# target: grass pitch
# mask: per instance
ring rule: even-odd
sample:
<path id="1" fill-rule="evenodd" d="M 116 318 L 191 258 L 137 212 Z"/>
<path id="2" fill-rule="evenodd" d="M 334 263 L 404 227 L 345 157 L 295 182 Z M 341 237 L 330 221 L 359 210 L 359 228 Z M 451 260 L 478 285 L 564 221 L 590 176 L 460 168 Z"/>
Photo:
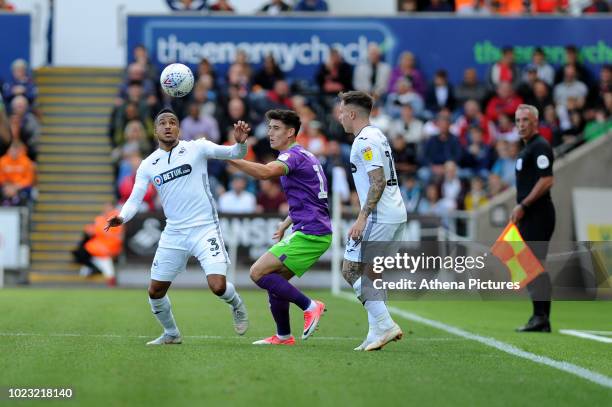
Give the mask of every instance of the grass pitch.
<path id="1" fill-rule="evenodd" d="M 327 292 L 308 293 L 326 302 L 328 309 L 315 336 L 292 347 L 256 347 L 251 342 L 275 332 L 265 293 L 261 291 L 241 291 L 250 313 L 251 327 L 244 338 L 233 333 L 229 308 L 206 290 L 170 290 L 176 320 L 185 340 L 178 346 L 146 347 L 145 342 L 158 336 L 161 330 L 150 311 L 145 290 L 86 290 L 6 289 L 0 291 L 0 384 L 2 405 L 140 406 L 249 405 L 253 406 L 374 405 L 456 405 L 477 406 L 538 405 L 612 405 L 612 389 L 559 370 L 508 354 L 474 341 L 394 316 L 406 334 L 402 341 L 390 344 L 381 352 L 353 352 L 367 332 L 367 318 L 360 304 L 332 296 Z M 523 302 L 394 302 L 392 306 L 481 335 L 494 338 L 533 353 L 580 366 L 612 378 L 612 345 L 559 334 L 558 329 L 611 330 L 611 304 L 603 302 L 559 302 L 553 304 L 553 334 L 518 334 L 511 331 L 529 317 L 530 305 Z M 73 400 L 7 400 L 6 387 L 71 387 L 74 393 Z M 292 328 L 297 338 L 302 326 L 302 314 L 292 305 Z"/>

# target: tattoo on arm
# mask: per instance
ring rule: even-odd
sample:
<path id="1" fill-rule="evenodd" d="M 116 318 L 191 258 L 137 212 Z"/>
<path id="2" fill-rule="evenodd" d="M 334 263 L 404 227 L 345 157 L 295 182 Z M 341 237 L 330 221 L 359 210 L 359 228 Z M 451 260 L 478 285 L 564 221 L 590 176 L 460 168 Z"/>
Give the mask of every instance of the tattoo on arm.
<path id="1" fill-rule="evenodd" d="M 384 173 L 384 169 L 382 167 L 375 170 L 368 172 L 368 174 L 370 185 L 367 196 L 366 202 L 361 210 L 360 214 L 366 218 L 370 215 L 375 208 L 383 193 L 385 188 L 386 184 Z"/>
<path id="2" fill-rule="evenodd" d="M 344 278 L 352 287 L 355 282 L 362 276 L 365 264 L 363 263 L 350 261 L 344 259 L 342 267 L 342 273 Z"/>

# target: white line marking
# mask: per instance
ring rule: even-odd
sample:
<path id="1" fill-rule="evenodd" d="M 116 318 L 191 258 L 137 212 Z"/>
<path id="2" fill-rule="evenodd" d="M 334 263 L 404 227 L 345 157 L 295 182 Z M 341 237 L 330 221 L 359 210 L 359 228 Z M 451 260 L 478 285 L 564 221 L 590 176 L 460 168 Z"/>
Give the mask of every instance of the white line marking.
<path id="1" fill-rule="evenodd" d="M 612 378 L 565 361 L 560 361 L 525 351 L 513 345 L 492 338 L 474 334 L 464 330 L 438 321 L 425 318 L 413 313 L 394 307 L 388 307 L 390 312 L 405 319 L 435 328 L 457 336 L 472 340 L 497 349 L 503 352 L 560 370 L 569 373 L 605 387 L 612 388 Z M 356 301 L 355 296 L 347 293 L 342 292 L 337 295 L 345 299 Z"/>
<path id="2" fill-rule="evenodd" d="M 600 336 L 592 333 L 593 331 L 586 331 L 566 329 L 559 330 L 559 332 L 564 334 L 592 340 L 604 343 L 612 343 L 612 339 L 604 336 Z M 595 333 L 599 331 L 594 331 Z"/>

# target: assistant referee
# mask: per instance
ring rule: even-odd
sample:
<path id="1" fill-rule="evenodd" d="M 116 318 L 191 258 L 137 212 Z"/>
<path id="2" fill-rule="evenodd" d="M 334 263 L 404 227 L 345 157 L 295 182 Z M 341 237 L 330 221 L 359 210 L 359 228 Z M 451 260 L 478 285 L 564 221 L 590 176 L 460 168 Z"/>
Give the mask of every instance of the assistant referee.
<path id="1" fill-rule="evenodd" d="M 554 182 L 553 173 L 553 154 L 551 146 L 538 132 L 538 110 L 534 106 L 522 104 L 517 107 L 515 115 L 516 126 L 522 141 L 522 148 L 516 162 L 516 172 L 517 204 L 511 214 L 510 220 L 516 224 L 523 238 L 539 260 L 544 266 L 548 249 L 548 245 L 555 227 L 555 210 L 551 197 L 550 190 Z M 551 332 L 550 318 L 552 286 L 550 276 L 545 270 L 527 286 L 533 305 L 533 314 L 527 324 L 517 329 L 518 332 Z"/>

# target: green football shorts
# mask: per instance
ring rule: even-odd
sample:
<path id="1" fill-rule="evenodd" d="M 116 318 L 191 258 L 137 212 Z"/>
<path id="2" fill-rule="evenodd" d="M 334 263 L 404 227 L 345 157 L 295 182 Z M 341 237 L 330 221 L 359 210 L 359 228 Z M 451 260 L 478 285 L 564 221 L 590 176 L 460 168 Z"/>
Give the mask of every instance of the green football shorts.
<path id="1" fill-rule="evenodd" d="M 297 276 L 300 277 L 327 251 L 331 244 L 332 238 L 332 234 L 322 235 L 320 236 L 307 234 L 297 231 L 292 233 L 270 248 L 269 252 L 275 256 L 290 270 Z"/>

